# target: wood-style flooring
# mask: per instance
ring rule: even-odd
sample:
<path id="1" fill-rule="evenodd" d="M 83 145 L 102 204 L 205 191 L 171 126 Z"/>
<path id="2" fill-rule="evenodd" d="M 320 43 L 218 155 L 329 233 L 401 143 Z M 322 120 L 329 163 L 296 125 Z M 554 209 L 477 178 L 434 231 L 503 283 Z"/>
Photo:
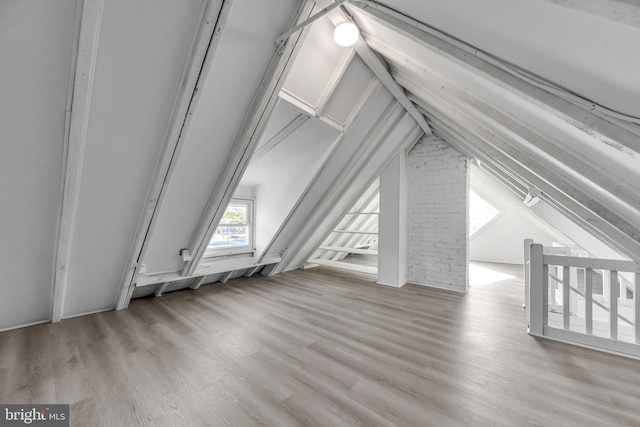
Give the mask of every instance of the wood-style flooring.
<path id="1" fill-rule="evenodd" d="M 365 277 L 324 269 L 298 270 L 268 278 L 254 277 L 133 301 L 128 310 L 103 313 L 0 333 L 0 403 L 70 403 L 72 425 L 155 426 L 392 426 L 529 426 L 640 426 L 640 362 L 528 336 L 522 302 L 521 268 L 482 264 L 486 268 L 516 277 L 487 283 L 477 282 L 467 295 L 413 285 L 397 289 L 378 286 Z"/>

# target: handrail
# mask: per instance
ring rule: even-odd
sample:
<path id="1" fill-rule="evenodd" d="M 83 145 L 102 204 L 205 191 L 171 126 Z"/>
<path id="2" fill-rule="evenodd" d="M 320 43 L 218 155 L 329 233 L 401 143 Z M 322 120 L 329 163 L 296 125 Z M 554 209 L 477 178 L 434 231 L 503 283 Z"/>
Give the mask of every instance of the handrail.
<path id="1" fill-rule="evenodd" d="M 619 271 L 640 273 L 640 265 L 634 262 L 630 261 L 591 258 L 543 254 L 544 264 L 567 266 L 571 267 Z"/>
<path id="2" fill-rule="evenodd" d="M 571 344 L 584 346 L 629 357 L 640 359 L 640 265 L 634 262 L 626 261 L 545 254 L 545 249 L 542 245 L 533 243 L 532 239 L 526 239 L 524 245 L 526 302 L 528 322 L 528 331 L 530 335 L 557 340 Z M 593 298 L 593 280 L 594 270 L 602 270 L 607 272 L 608 279 L 603 282 L 606 300 L 604 304 Z M 604 336 L 594 330 L 594 307 L 599 307 L 609 314 L 601 318 L 602 322 L 608 323 L 609 333 Z M 628 284 L 633 284 L 633 307 L 623 306 L 619 300 L 621 292 L 626 292 Z M 555 292 L 550 292 L 550 280 L 562 284 L 561 302 L 555 302 Z M 585 270 L 584 279 L 584 292 L 580 291 L 574 281 L 577 280 L 577 268 Z M 556 304 L 562 305 L 562 319 L 550 318 L 550 307 Z M 575 315 L 584 320 L 584 330 L 579 323 L 572 322 L 571 317 L 572 308 Z M 630 319 L 619 312 L 622 307 L 630 307 L 633 314 Z M 631 274 L 636 278 L 632 281 L 620 280 L 624 274 Z M 557 277 L 552 271 L 557 268 L 562 268 L 562 278 Z M 585 302 L 571 297 L 571 291 L 581 296 Z M 584 304 L 584 316 L 576 309 Z"/>

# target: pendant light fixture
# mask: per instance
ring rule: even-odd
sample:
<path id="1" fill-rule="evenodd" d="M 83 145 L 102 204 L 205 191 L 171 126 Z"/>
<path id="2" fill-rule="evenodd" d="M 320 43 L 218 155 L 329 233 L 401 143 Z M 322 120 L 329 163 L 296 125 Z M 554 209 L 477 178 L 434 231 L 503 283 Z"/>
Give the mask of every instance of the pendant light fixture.
<path id="1" fill-rule="evenodd" d="M 346 47 L 353 46 L 357 41 L 359 37 L 359 32 L 358 28 L 354 23 L 350 22 L 345 22 L 337 26 L 334 31 L 334 41 L 340 46 Z"/>

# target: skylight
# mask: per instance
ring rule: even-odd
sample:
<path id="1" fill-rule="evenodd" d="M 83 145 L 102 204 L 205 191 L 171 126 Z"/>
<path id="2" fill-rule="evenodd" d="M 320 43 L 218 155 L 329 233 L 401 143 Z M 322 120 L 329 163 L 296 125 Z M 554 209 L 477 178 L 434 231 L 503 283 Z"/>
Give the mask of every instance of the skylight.
<path id="1" fill-rule="evenodd" d="M 472 190 L 470 190 L 469 195 L 469 235 L 472 236 L 491 222 L 500 214 L 500 211 Z"/>

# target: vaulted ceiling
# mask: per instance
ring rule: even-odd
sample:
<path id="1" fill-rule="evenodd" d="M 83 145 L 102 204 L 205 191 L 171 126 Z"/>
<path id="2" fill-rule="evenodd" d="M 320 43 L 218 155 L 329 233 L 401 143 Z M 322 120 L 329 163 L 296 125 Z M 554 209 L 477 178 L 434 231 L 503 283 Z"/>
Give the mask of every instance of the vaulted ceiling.
<path id="1" fill-rule="evenodd" d="M 7 1 L 0 4 L 0 121 L 1 270 L 0 329 L 127 305 L 141 283 L 158 284 L 182 278 L 179 286 L 197 287 L 204 281 L 254 273 L 263 267 L 274 273 L 302 266 L 350 206 L 369 188 L 392 155 L 409 148 L 424 134 L 436 134 L 469 156 L 516 200 L 523 200 L 532 187 L 541 191 L 543 202 L 627 257 L 640 261 L 640 54 L 640 7 L 632 1 L 556 0 L 489 0 L 482 2 L 412 1 L 408 0 L 348 1 L 276 45 L 278 36 L 332 5 L 333 1 L 251 0 L 58 0 Z M 203 265 L 200 261 L 212 232 L 234 193 L 257 199 L 256 252 L 249 265 Z M 362 32 L 354 48 L 337 47 L 330 38 L 335 24 L 352 19 Z"/>

